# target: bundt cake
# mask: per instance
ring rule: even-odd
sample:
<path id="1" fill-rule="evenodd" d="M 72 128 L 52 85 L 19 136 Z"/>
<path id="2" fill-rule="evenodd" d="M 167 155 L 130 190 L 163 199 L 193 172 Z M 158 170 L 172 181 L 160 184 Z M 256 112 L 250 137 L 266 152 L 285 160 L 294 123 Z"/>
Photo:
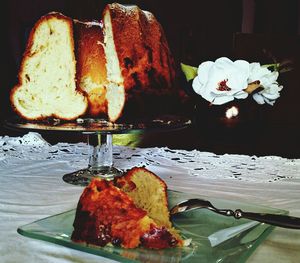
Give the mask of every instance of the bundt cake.
<path id="1" fill-rule="evenodd" d="M 107 79 L 106 68 L 106 61 L 104 53 L 104 49 L 102 23 L 94 21 L 92 22 L 85 22 L 74 20 L 74 35 L 77 65 L 77 84 L 80 89 L 86 93 L 89 103 L 88 113 L 92 116 L 97 117 L 102 116 L 106 116 L 107 109 L 106 92 Z"/>
<path id="2" fill-rule="evenodd" d="M 167 205 L 167 195 L 165 183 L 155 175 L 144 168 L 133 168 L 122 177 L 115 182 L 111 181 L 109 182 L 102 179 L 94 179 L 85 189 L 82 194 L 78 203 L 74 224 L 74 230 L 71 237 L 74 242 L 78 242 L 100 246 L 104 246 L 109 243 L 126 248 L 134 248 L 140 246 L 153 249 L 170 248 L 170 247 L 183 246 L 184 242 L 171 224 Z"/>
<path id="3" fill-rule="evenodd" d="M 106 5 L 99 22 L 83 22 L 71 19 L 57 13 L 51 13 L 41 18 L 36 24 L 31 32 L 19 75 L 19 84 L 11 91 L 11 103 L 16 112 L 25 119 L 38 120 L 53 117 L 67 120 L 71 120 L 80 116 L 105 117 L 112 122 L 121 121 L 129 117 L 150 115 L 154 116 L 161 112 L 168 111 L 171 104 L 167 101 L 176 100 L 178 91 L 174 84 L 175 75 L 174 64 L 162 27 L 152 14 L 133 5 L 127 6 L 114 3 Z M 74 47 L 75 42 L 75 54 L 77 63 L 75 66 Z"/>
<path id="4" fill-rule="evenodd" d="M 13 88 L 10 98 L 14 109 L 21 116 L 26 119 L 33 120 L 44 119 L 48 117 L 53 117 L 68 120 L 72 120 L 85 113 L 88 106 L 86 97 L 80 92 L 76 90 L 75 76 L 76 72 L 76 68 L 74 52 L 73 29 L 73 23 L 71 19 L 59 13 L 51 13 L 42 17 L 35 25 L 30 34 L 26 50 L 24 54 L 19 73 L 19 84 Z"/>

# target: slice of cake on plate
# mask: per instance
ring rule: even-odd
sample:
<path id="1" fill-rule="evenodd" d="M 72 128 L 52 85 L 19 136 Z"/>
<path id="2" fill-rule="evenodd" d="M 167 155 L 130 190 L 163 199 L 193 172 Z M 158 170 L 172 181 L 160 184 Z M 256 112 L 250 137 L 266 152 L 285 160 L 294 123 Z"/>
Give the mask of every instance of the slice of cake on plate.
<path id="1" fill-rule="evenodd" d="M 78 203 L 75 220 L 73 225 L 74 229 L 72 236 L 72 241 L 100 246 L 104 246 L 110 244 L 127 248 L 134 248 L 140 246 L 153 249 L 158 249 L 176 247 L 181 247 L 185 243 L 173 227 L 170 221 L 168 209 L 166 186 L 162 180 L 152 173 L 144 168 L 133 168 L 115 182 L 111 181 L 110 182 L 100 179 L 94 179 L 85 189 Z"/>

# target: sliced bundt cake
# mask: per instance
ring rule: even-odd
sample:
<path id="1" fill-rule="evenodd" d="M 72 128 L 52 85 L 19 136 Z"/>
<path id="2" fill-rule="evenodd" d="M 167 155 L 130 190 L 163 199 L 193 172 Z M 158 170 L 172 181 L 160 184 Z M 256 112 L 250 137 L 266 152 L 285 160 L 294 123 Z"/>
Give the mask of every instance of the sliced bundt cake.
<path id="1" fill-rule="evenodd" d="M 104 117 L 113 122 L 156 117 L 159 114 L 165 114 L 178 106 L 178 87 L 174 86 L 175 74 L 174 63 L 163 29 L 152 14 L 133 5 L 123 5 L 114 3 L 106 5 L 102 17 L 98 18 L 98 22 L 81 22 L 64 16 L 58 13 L 51 13 L 41 18 L 32 29 L 19 73 L 19 83 L 11 92 L 11 103 L 16 112 L 24 118 L 31 120 L 38 120 L 53 117 L 65 120 L 71 120 L 87 113 L 93 117 Z M 74 56 L 74 42 L 76 51 Z M 73 22 L 75 30 L 73 35 Z"/>

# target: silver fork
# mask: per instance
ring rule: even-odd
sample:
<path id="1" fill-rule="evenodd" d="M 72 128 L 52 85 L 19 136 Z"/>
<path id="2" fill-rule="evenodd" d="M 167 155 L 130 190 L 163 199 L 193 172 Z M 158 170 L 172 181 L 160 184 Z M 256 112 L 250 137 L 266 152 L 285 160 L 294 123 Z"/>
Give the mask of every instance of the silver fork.
<path id="1" fill-rule="evenodd" d="M 229 209 L 218 209 L 208 201 L 203 199 L 189 199 L 175 205 L 170 211 L 170 214 L 173 215 L 189 211 L 196 209 L 205 208 L 210 210 L 216 213 L 226 216 L 232 216 L 237 219 L 244 218 L 276 226 L 286 228 L 296 229 L 300 229 L 300 218 L 285 215 L 273 214 L 261 213 L 249 212 L 245 212 L 239 209 L 234 211 Z"/>

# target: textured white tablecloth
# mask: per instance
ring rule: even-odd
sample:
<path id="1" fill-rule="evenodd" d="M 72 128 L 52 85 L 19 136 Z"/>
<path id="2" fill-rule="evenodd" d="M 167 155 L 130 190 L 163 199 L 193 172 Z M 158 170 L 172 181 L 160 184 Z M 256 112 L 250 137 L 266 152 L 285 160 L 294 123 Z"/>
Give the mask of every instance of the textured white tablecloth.
<path id="1" fill-rule="evenodd" d="M 39 134 L 30 133 L 19 138 L 0 137 L 0 263 L 37 262 L 65 263 L 70 262 L 112 262 L 114 261 L 42 241 L 32 239 L 19 235 L 16 230 L 20 226 L 45 217 L 67 211 L 76 207 L 82 188 L 64 183 L 61 175 L 87 166 L 89 148 L 85 143 L 71 144 L 62 143 L 52 146 L 45 142 Z M 291 215 L 300 217 L 300 159 L 289 159 L 273 156 L 261 157 L 242 155 L 216 155 L 212 153 L 194 151 L 172 150 L 165 148 L 137 149 L 115 146 L 114 150 L 115 166 L 124 169 L 137 165 L 145 165 L 164 179 L 170 189 L 185 191 L 218 198 L 237 200 L 289 210 Z M 250 262 L 300 262 L 300 230 L 289 230 L 277 227 L 247 261 Z"/>

